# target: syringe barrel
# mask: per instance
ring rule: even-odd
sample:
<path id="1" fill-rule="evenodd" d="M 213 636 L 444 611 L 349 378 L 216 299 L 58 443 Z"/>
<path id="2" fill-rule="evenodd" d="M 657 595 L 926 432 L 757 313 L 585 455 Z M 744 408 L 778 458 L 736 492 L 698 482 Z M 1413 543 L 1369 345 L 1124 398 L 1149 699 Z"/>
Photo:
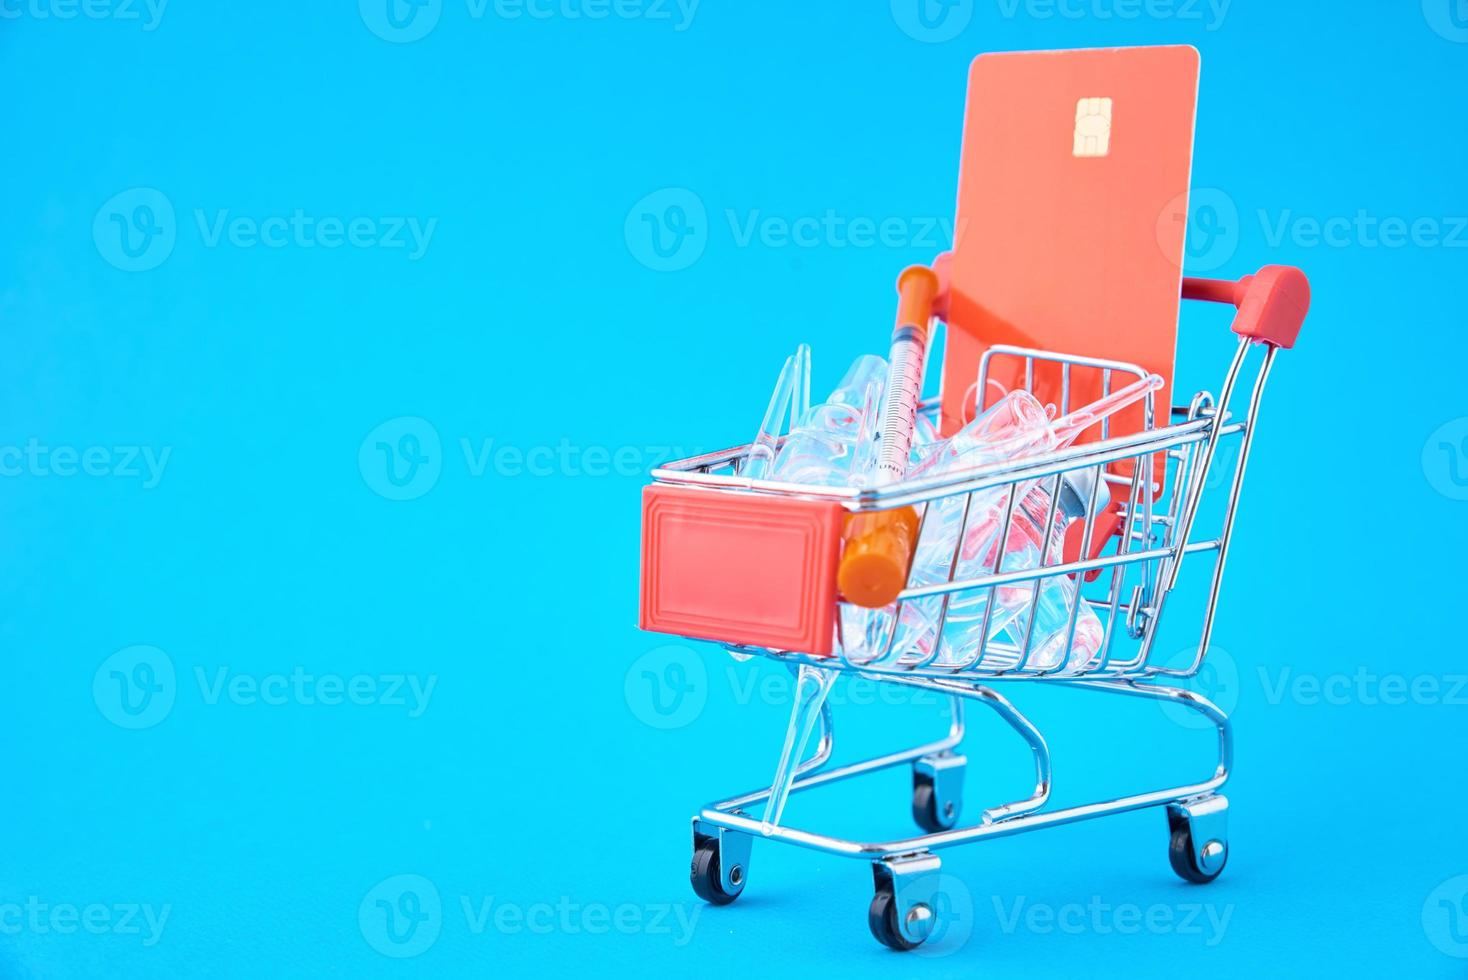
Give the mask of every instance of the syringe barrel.
<path id="1" fill-rule="evenodd" d="M 939 278 L 933 270 L 924 266 L 913 266 L 905 270 L 898 278 L 899 303 L 890 352 L 888 380 L 881 418 L 881 446 L 876 466 L 875 485 L 883 485 L 898 482 L 906 472 L 922 389 L 930 320 L 939 289 Z"/>
<path id="2" fill-rule="evenodd" d="M 927 346 L 926 328 L 903 324 L 894 331 L 889 361 L 890 367 L 880 424 L 881 440 L 874 481 L 878 486 L 899 482 L 905 473 L 909 458 L 922 382 L 922 372 Z"/>

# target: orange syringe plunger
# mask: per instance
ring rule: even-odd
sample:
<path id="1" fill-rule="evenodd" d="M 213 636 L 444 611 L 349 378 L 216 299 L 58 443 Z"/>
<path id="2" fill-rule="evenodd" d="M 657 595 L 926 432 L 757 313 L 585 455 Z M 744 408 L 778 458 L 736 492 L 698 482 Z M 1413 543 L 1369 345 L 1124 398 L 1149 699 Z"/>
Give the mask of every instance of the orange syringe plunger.
<path id="1" fill-rule="evenodd" d="M 904 269 L 897 282 L 899 298 L 880 425 L 881 443 L 874 480 L 877 487 L 899 481 L 906 472 L 921 394 L 929 326 L 941 285 L 936 271 L 922 265 Z M 869 608 L 881 608 L 893 602 L 904 587 L 916 545 L 920 521 L 912 506 L 893 510 L 853 515 L 844 532 L 845 546 L 838 570 L 838 587 L 847 601 Z"/>

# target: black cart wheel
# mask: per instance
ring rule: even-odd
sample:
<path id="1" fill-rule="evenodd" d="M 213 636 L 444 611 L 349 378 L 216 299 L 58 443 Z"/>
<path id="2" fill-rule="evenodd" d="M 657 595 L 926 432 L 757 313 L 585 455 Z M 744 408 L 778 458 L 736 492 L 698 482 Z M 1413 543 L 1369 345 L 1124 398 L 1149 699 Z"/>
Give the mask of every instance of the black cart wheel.
<path id="1" fill-rule="evenodd" d="M 940 805 L 932 778 L 924 774 L 915 772 L 913 784 L 912 809 L 913 819 L 920 828 L 929 833 L 937 833 L 951 829 L 956 823 L 958 815 L 957 804 L 951 800 Z"/>
<path id="2" fill-rule="evenodd" d="M 1210 841 L 1205 844 L 1205 849 L 1210 849 L 1209 871 L 1200 867 L 1196 855 L 1191 825 L 1185 818 L 1171 819 L 1171 835 L 1169 858 L 1173 870 L 1184 880 L 1198 884 L 1207 884 L 1219 877 L 1227 863 L 1228 850 L 1227 841 Z"/>
<path id="3" fill-rule="evenodd" d="M 898 927 L 897 906 L 893 892 L 889 886 L 879 886 L 869 908 L 868 923 L 873 936 L 882 944 L 897 951 L 908 951 L 917 947 L 921 943 L 909 940 L 902 935 Z"/>
<path id="4" fill-rule="evenodd" d="M 726 890 L 722 880 L 718 843 L 714 840 L 706 840 L 696 846 L 691 865 L 690 876 L 693 889 L 699 897 L 712 904 L 725 905 L 732 903 L 742 893 L 745 881 L 743 869 L 737 866 L 731 870 L 732 891 Z"/>

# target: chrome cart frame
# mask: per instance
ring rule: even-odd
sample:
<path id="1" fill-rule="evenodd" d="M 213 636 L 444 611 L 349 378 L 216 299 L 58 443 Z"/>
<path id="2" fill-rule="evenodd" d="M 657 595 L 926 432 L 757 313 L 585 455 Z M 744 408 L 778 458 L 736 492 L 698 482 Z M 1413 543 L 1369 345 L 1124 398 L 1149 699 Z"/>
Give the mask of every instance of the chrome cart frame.
<path id="1" fill-rule="evenodd" d="M 925 833 L 881 841 L 854 841 L 791 826 L 771 826 L 752 814 L 771 794 L 764 788 L 705 805 L 693 819 L 693 885 L 701 896 L 717 905 L 732 902 L 747 884 L 753 840 L 759 838 L 872 862 L 876 890 L 868 922 L 879 942 L 909 950 L 932 935 L 937 915 L 938 850 L 1153 806 L 1166 808 L 1172 868 L 1187 881 L 1206 884 L 1220 875 L 1228 858 L 1227 800 L 1221 793 L 1233 763 L 1230 719 L 1213 702 L 1174 683 L 1197 674 L 1207 654 L 1239 500 L 1264 390 L 1279 347 L 1290 345 L 1258 329 L 1246 307 L 1250 277 L 1238 283 L 1188 279 L 1183 295 L 1241 307 L 1233 326 L 1240 339 L 1216 397 L 1201 391 L 1157 425 L 1149 398 L 1145 430 L 1115 437 L 1104 427 L 1098 440 L 1039 457 L 875 489 L 828 489 L 751 480 L 736 475 L 749 446 L 683 460 L 653 471 L 657 484 L 702 488 L 722 494 L 795 496 L 838 501 L 848 514 L 915 506 L 925 519 L 932 504 L 945 498 L 991 496 L 1005 498 L 1001 542 L 1021 500 L 1038 486 L 1059 500 L 1063 482 L 1082 472 L 1094 477 L 1080 541 L 1091 542 L 1097 492 L 1103 482 L 1123 493 L 1119 531 L 1102 553 L 1006 572 L 1002 556 L 987 575 L 954 579 L 958 561 L 949 564 L 947 582 L 910 583 L 898 599 L 884 651 L 854 653 L 838 634 L 836 654 L 828 657 L 746 645 L 723 644 L 737 656 L 760 655 L 796 668 L 808 664 L 947 696 L 952 722 L 945 737 L 900 751 L 833 767 L 834 733 L 829 705 L 822 705 L 818 746 L 798 768 L 792 790 L 798 793 L 883 769 L 910 765 L 913 773 L 913 816 Z M 1051 752 L 1039 729 L 995 687 L 1016 681 L 1037 682 L 1165 702 L 1198 714 L 1217 730 L 1217 763 L 1196 781 L 1063 808 L 1049 808 L 1052 782 Z M 987 807 L 972 824 L 962 825 L 964 706 L 973 702 L 993 710 L 1023 741 L 1033 757 L 1035 786 L 1028 797 Z M 1082 602 L 1105 624 L 1099 648 L 1082 662 L 1033 663 L 1035 614 L 1043 579 L 1072 575 L 1077 586 L 1065 646 L 1074 641 Z M 892 648 L 904 603 L 925 602 L 937 610 L 938 638 L 953 599 L 988 592 L 984 624 L 972 649 L 940 654 L 942 644 L 894 655 Z M 1196 652 L 1186 663 L 1168 663 L 1155 652 L 1158 628 L 1184 563 L 1199 564 L 1207 554 L 1214 557 Z M 979 390 L 983 392 L 993 358 L 1021 358 L 1027 388 L 1041 363 L 1063 372 L 1059 411 L 1069 410 L 1072 372 L 1100 372 L 1106 393 L 1117 382 L 1145 376 L 1137 365 L 1040 350 L 995 346 L 979 365 Z M 1033 596 L 1022 642 L 1002 643 L 987 637 L 997 589 L 1025 586 Z M 1202 498 L 1221 483 L 1212 472 L 1225 442 L 1238 449 L 1215 533 L 1198 532 Z M 1231 414 L 1229 405 L 1247 387 L 1247 409 Z M 1251 384 L 1240 385 L 1249 360 L 1258 360 Z M 971 519 L 966 502 L 960 540 Z"/>

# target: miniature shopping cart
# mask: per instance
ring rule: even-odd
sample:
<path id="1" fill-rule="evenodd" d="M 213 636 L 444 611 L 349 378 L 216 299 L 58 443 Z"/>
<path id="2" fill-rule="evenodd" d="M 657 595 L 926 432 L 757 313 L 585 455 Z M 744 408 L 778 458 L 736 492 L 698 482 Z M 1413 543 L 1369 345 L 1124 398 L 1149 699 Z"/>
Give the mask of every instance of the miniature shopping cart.
<path id="1" fill-rule="evenodd" d="M 694 817 L 692 879 L 699 896 L 718 905 L 734 901 L 747 884 L 753 840 L 760 838 L 869 861 L 876 877 L 868 924 L 880 943 L 910 950 L 934 933 L 940 849 L 1143 808 L 1166 808 L 1172 869 L 1191 883 L 1218 877 L 1228 859 L 1224 786 L 1231 766 L 1231 723 L 1217 705 L 1176 684 L 1196 674 L 1207 655 L 1236 512 L 1265 385 L 1278 349 L 1293 347 L 1310 301 L 1302 272 L 1274 265 L 1237 281 L 1181 277 L 1198 58 L 1190 47 L 982 55 L 971 71 L 955 248 L 933 265 L 938 289 L 925 313 L 947 328 L 941 395 L 920 406 L 948 435 L 983 408 L 992 391 L 1023 387 L 1063 412 L 1157 373 L 1167 386 L 1064 450 L 938 476 L 861 489 L 784 484 L 742 475 L 749 445 L 657 468 L 644 495 L 642 625 L 647 629 L 717 642 L 738 655 L 761 655 L 789 666 L 812 665 L 940 694 L 951 702 L 951 724 L 944 738 L 835 768 L 830 710 L 822 706 L 817 749 L 796 769 L 795 793 L 887 768 L 912 767 L 912 814 L 923 833 L 877 842 L 852 841 L 760 819 L 770 790 L 755 790 L 706 806 Z M 896 597 L 889 646 L 906 603 L 938 603 L 938 636 L 952 604 L 1021 587 L 1039 603 L 1042 582 L 1068 576 L 1075 586 L 1066 643 L 1073 640 L 1083 603 L 1100 619 L 1103 638 L 1082 657 L 1037 658 L 1034 604 L 1021 636 L 978 631 L 970 647 L 940 654 L 940 645 L 880 657 L 843 634 L 848 597 L 837 587 L 844 537 L 858 516 L 914 510 L 922 521 L 940 500 L 999 499 L 1000 542 L 1035 487 L 1059 501 L 1067 486 L 1088 486 L 1092 497 L 1060 555 L 1047 555 L 1037 567 L 1004 568 L 1003 552 L 981 575 L 963 575 L 952 561 L 946 582 L 909 580 Z M 1060 809 L 1050 807 L 1052 760 L 1043 735 L 997 688 L 1021 680 L 1166 702 L 1205 718 L 1218 732 L 1217 766 L 1197 781 Z M 964 707 L 976 703 L 991 709 L 1017 733 L 1034 755 L 1035 790 L 1025 799 L 993 805 L 962 823 Z M 1219 386 L 1174 405 L 1172 382 L 1179 298 L 1233 305 L 1238 344 Z M 1157 634 L 1184 566 L 1208 579 L 1196 652 L 1180 663 L 1158 651 Z"/>

